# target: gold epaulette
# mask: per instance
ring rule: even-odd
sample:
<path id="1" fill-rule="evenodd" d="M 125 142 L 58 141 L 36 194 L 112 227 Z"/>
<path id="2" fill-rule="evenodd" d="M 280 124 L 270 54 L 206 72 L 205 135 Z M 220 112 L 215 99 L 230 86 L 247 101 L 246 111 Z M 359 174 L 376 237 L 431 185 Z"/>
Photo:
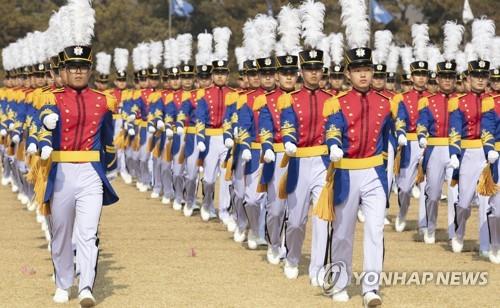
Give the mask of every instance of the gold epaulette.
<path id="1" fill-rule="evenodd" d="M 293 92 L 291 93 L 285 93 L 279 96 L 277 103 L 278 108 L 280 111 L 286 108 L 287 108 L 291 107 L 292 103 L 292 93 L 295 93 Z"/>
<path id="2" fill-rule="evenodd" d="M 148 98 L 148 102 L 150 103 L 154 103 L 161 99 L 161 95 L 162 96 L 160 91 L 156 91 L 152 93 L 151 93 Z"/>
<path id="3" fill-rule="evenodd" d="M 181 102 L 183 102 L 189 99 L 191 99 L 192 95 L 191 91 L 182 91 L 181 100 Z"/>
<path id="4" fill-rule="evenodd" d="M 492 96 L 488 96 L 488 97 L 483 98 L 481 102 L 481 112 L 484 113 L 494 109 L 495 102 L 494 99 L 496 97 Z"/>
<path id="5" fill-rule="evenodd" d="M 266 96 L 268 94 L 262 94 L 255 98 L 255 100 L 253 106 L 253 110 L 256 111 L 260 110 L 260 109 L 266 105 L 267 101 Z"/>
<path id="6" fill-rule="evenodd" d="M 233 92 L 229 92 L 226 94 L 225 101 L 225 105 L 228 106 L 232 105 L 238 102 L 240 94 L 238 92 L 234 91 Z"/>
<path id="7" fill-rule="evenodd" d="M 323 117 L 327 117 L 338 112 L 341 108 L 340 109 L 340 104 L 338 98 L 338 96 L 333 96 L 325 101 L 323 109 Z"/>
<path id="8" fill-rule="evenodd" d="M 141 90 L 133 90 L 132 97 L 133 100 L 135 100 L 141 97 Z"/>
<path id="9" fill-rule="evenodd" d="M 237 102 L 237 107 L 238 111 L 247 101 L 248 95 L 249 94 L 255 91 L 256 90 L 253 90 L 244 94 L 239 95 Z"/>
<path id="10" fill-rule="evenodd" d="M 200 100 L 203 96 L 204 98 L 205 93 L 205 89 L 201 88 L 203 89 L 198 89 L 196 93 L 196 101 Z"/>
<path id="11" fill-rule="evenodd" d="M 424 97 L 419 100 L 418 103 L 418 110 L 420 111 L 428 106 L 428 101 L 429 97 L 432 97 L 430 96 L 426 97 Z"/>
<path id="12" fill-rule="evenodd" d="M 100 91 L 93 89 L 89 89 L 92 91 L 96 93 L 104 96 L 106 100 L 106 104 L 109 111 L 114 112 L 116 112 L 115 111 L 117 107 L 117 100 L 114 96 L 114 95 L 107 93 L 104 91 Z"/>

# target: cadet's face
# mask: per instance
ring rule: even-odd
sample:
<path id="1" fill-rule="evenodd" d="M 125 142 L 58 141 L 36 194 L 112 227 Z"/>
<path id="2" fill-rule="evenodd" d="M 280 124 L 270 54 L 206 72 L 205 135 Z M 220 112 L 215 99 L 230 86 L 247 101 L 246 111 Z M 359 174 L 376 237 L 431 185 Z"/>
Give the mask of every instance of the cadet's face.
<path id="1" fill-rule="evenodd" d="M 322 78 L 319 82 L 319 86 L 322 90 L 323 89 L 327 86 L 327 83 L 328 79 L 324 78 Z"/>
<path id="2" fill-rule="evenodd" d="M 23 86 L 27 88 L 29 88 L 31 85 L 31 78 L 29 77 L 23 80 Z"/>
<path id="3" fill-rule="evenodd" d="M 280 72 L 279 74 L 278 72 L 278 77 L 279 83 L 281 88 L 287 91 L 291 91 L 295 89 L 296 81 L 297 83 L 298 75 L 294 72 Z"/>
<path id="4" fill-rule="evenodd" d="M 464 91 L 465 87 L 462 82 L 457 82 L 455 87 L 455 91 L 459 93 L 464 93 L 465 89 Z"/>
<path id="5" fill-rule="evenodd" d="M 160 83 L 160 79 L 158 78 L 150 78 L 148 79 L 149 87 L 154 88 L 156 89 L 159 85 Z"/>
<path id="6" fill-rule="evenodd" d="M 385 88 L 385 84 L 386 82 L 385 78 L 375 78 L 375 76 L 372 80 L 372 87 L 377 90 L 381 90 Z"/>
<path id="7" fill-rule="evenodd" d="M 183 90 L 189 91 L 192 90 L 194 82 L 194 77 L 183 77 L 185 78 L 181 78 L 181 83 Z"/>
<path id="8" fill-rule="evenodd" d="M 211 78 L 199 78 L 198 80 L 199 88 L 205 88 L 210 86 L 212 82 Z"/>
<path id="9" fill-rule="evenodd" d="M 359 90 L 364 91 L 368 90 L 370 86 L 372 80 L 373 74 L 373 70 L 371 67 L 365 66 L 367 67 L 358 67 L 352 68 L 347 70 L 347 76 L 350 80 L 353 87 Z"/>
<path id="10" fill-rule="evenodd" d="M 484 92 L 488 84 L 488 75 L 486 74 L 479 74 L 477 75 L 471 75 L 467 77 L 469 80 L 471 88 L 471 90 L 477 92 Z"/>
<path id="11" fill-rule="evenodd" d="M 36 87 L 42 87 L 46 85 L 46 82 L 44 74 L 43 76 L 36 76 L 34 79 L 34 83 Z"/>
<path id="12" fill-rule="evenodd" d="M 148 88 L 149 86 L 148 80 L 144 78 L 142 78 L 139 80 L 139 84 L 140 88 L 145 89 L 143 88 Z"/>
<path id="13" fill-rule="evenodd" d="M 392 83 L 386 83 L 386 89 L 390 91 L 395 91 L 395 84 L 391 82 Z"/>
<path id="14" fill-rule="evenodd" d="M 428 82 L 427 86 L 427 90 L 432 93 L 436 93 L 438 88 L 438 85 L 436 84 L 429 84 Z"/>
<path id="15" fill-rule="evenodd" d="M 125 89 L 127 86 L 127 82 L 125 81 L 115 80 L 114 83 L 115 87 L 121 90 Z"/>
<path id="16" fill-rule="evenodd" d="M 212 76 L 212 77 L 214 84 L 220 87 L 226 85 L 228 78 L 228 74 L 226 73 L 218 72 L 214 72 Z"/>
<path id="17" fill-rule="evenodd" d="M 97 90 L 102 91 L 106 90 L 108 87 L 106 83 L 96 82 L 95 83 Z"/>
<path id="18" fill-rule="evenodd" d="M 421 90 L 425 89 L 425 87 L 428 81 L 428 75 L 426 74 L 412 74 L 411 79 L 413 82 L 414 87 L 419 90 Z"/>
<path id="19" fill-rule="evenodd" d="M 170 87 L 172 90 L 176 90 L 180 89 L 181 85 L 181 82 L 180 77 L 172 77 L 168 79 L 170 80 L 169 81 Z"/>
<path id="20" fill-rule="evenodd" d="M 336 90 L 340 90 L 342 87 L 344 81 L 343 77 L 341 78 L 334 78 L 331 76 L 330 75 L 329 81 L 332 88 Z"/>
<path id="21" fill-rule="evenodd" d="M 319 84 L 322 78 L 322 69 L 302 69 L 302 74 L 304 82 L 304 85 L 309 88 L 314 89 L 319 87 Z"/>
<path id="22" fill-rule="evenodd" d="M 411 90 L 413 86 L 412 84 L 401 84 L 401 89 L 402 87 L 403 92 L 406 92 Z"/>
<path id="23" fill-rule="evenodd" d="M 263 72 L 259 73 L 260 84 L 262 88 L 266 89 L 267 90 L 272 90 L 275 86 L 275 72 L 273 71 L 265 71 L 267 72 Z"/>
<path id="24" fill-rule="evenodd" d="M 490 82 L 490 86 L 492 90 L 496 91 L 500 91 L 500 79 L 495 79 Z"/>
<path id="25" fill-rule="evenodd" d="M 248 84 L 250 88 L 256 88 L 260 87 L 260 80 L 259 75 L 255 72 L 249 72 L 247 75 L 248 80 Z"/>
<path id="26" fill-rule="evenodd" d="M 442 74 L 437 77 L 436 80 L 441 91 L 446 93 L 450 93 L 454 90 L 456 81 L 456 75 L 454 74 Z"/>
<path id="27" fill-rule="evenodd" d="M 79 90 L 87 87 L 91 74 L 90 65 L 84 64 L 70 64 L 65 68 L 67 77 L 67 82 L 68 86 L 74 89 Z"/>

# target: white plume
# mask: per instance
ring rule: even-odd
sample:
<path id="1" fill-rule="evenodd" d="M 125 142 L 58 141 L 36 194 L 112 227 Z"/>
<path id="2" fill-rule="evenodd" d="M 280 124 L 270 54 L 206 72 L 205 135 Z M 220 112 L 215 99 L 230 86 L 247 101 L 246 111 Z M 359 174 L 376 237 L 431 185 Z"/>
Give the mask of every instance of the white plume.
<path id="1" fill-rule="evenodd" d="M 373 58 L 373 62 L 376 64 L 385 64 L 390 50 L 389 50 L 392 42 L 393 36 L 391 31 L 387 30 L 380 30 L 375 32 L 374 37 L 374 50 L 372 54 Z"/>
<path id="2" fill-rule="evenodd" d="M 59 18 L 56 31 L 56 37 L 58 38 L 58 42 L 60 50 L 61 51 L 66 47 L 74 45 L 73 42 L 71 32 L 72 34 L 74 25 L 73 22 L 72 10 L 69 6 L 65 6 L 60 8 L 59 12 Z"/>
<path id="3" fill-rule="evenodd" d="M 341 17 L 342 23 L 346 29 L 346 37 L 349 48 L 367 47 L 370 37 L 370 25 L 368 20 L 367 9 L 365 0 L 340 0 L 340 4 L 342 9 Z"/>
<path id="4" fill-rule="evenodd" d="M 454 60 L 456 54 L 459 50 L 460 43 L 461 43 L 464 30 L 464 26 L 460 25 L 453 21 L 447 21 L 443 27 L 444 31 L 443 52 L 444 59 L 448 61 Z"/>
<path id="5" fill-rule="evenodd" d="M 122 72 L 123 72 L 127 71 L 128 63 L 129 52 L 128 49 L 120 48 L 115 48 L 114 51 L 114 55 L 113 59 L 114 61 L 114 65 L 117 71 Z"/>
<path id="6" fill-rule="evenodd" d="M 473 44 L 469 42 L 465 46 L 464 51 L 467 63 L 468 62 L 473 61 L 477 59 L 477 54 L 476 56 L 475 50 Z"/>
<path id="7" fill-rule="evenodd" d="M 386 63 L 387 68 L 387 72 L 394 73 L 396 73 L 398 66 L 399 60 L 400 48 L 393 44 L 390 47 L 390 48 Z"/>
<path id="8" fill-rule="evenodd" d="M 406 72 L 404 73 L 410 73 L 410 64 L 414 61 L 413 56 L 412 48 L 407 46 L 400 48 L 400 52 L 403 70 Z"/>
<path id="9" fill-rule="evenodd" d="M 278 28 L 278 32 L 280 36 L 280 40 L 276 47 L 276 55 L 279 56 L 289 55 L 293 55 L 297 54 L 300 49 L 301 21 L 299 9 L 294 8 L 289 5 L 286 5 L 281 8 L 280 12 L 277 17 L 279 22 Z"/>
<path id="10" fill-rule="evenodd" d="M 10 53 L 11 49 L 11 45 L 9 44 L 8 46 L 2 49 L 2 65 L 4 69 L 5 70 L 7 71 L 12 69 L 11 58 Z"/>
<path id="11" fill-rule="evenodd" d="M 457 53 L 455 58 L 457 66 L 457 72 L 459 72 L 459 73 L 467 70 L 467 66 L 468 62 L 466 61 L 466 57 L 465 52 L 461 51 L 457 52 Z"/>
<path id="12" fill-rule="evenodd" d="M 306 47 L 310 47 L 314 49 L 319 48 L 320 41 L 324 38 L 325 34 L 323 33 L 324 25 L 325 7 L 323 3 L 312 0 L 306 0 L 301 4 L 299 8 L 301 16 L 302 26 L 302 32 L 301 36 L 304 38 L 304 43 Z"/>
<path id="13" fill-rule="evenodd" d="M 97 60 L 96 67 L 96 71 L 104 75 L 109 75 L 110 73 L 111 64 L 112 56 L 104 52 L 100 52 L 96 54 L 96 62 Z"/>
<path id="14" fill-rule="evenodd" d="M 173 50 L 177 50 L 178 57 L 180 62 L 182 62 L 182 64 L 187 64 L 190 62 L 192 55 L 192 35 L 188 33 L 184 34 L 182 34 L 178 35 L 176 40 L 177 42 L 177 49 L 173 49 Z"/>
<path id="15" fill-rule="evenodd" d="M 239 70 L 243 70 L 244 68 L 244 63 L 247 59 L 245 49 L 242 47 L 236 47 L 235 50 L 235 55 Z"/>
<path id="16" fill-rule="evenodd" d="M 429 70 L 434 71 L 438 70 L 437 69 L 437 63 L 445 61 L 444 60 L 443 56 L 441 53 L 438 47 L 434 45 L 429 45 L 427 48 L 427 61 L 429 66 Z"/>
<path id="17" fill-rule="evenodd" d="M 94 35 L 95 15 L 95 11 L 91 5 L 91 1 L 87 0 L 68 0 L 69 7 L 71 11 L 72 27 L 72 36 L 71 34 L 72 41 L 72 45 L 78 45 L 87 46 L 91 45 L 91 42 Z"/>
<path id="18" fill-rule="evenodd" d="M 163 43 L 160 41 L 151 41 L 149 44 L 149 64 L 153 67 L 157 67 L 162 63 L 163 49 Z"/>
<path id="19" fill-rule="evenodd" d="M 332 33 L 329 35 L 330 43 L 330 50 L 331 58 L 333 63 L 338 65 L 342 62 L 344 53 L 344 37 L 342 33 Z"/>
<path id="20" fill-rule="evenodd" d="M 260 51 L 259 42 L 258 36 L 260 35 L 257 30 L 255 24 L 254 20 L 250 19 L 245 22 L 243 29 L 243 47 L 244 47 L 247 59 L 253 60 L 257 59 Z"/>
<path id="21" fill-rule="evenodd" d="M 177 40 L 173 38 L 172 38 L 165 41 L 165 63 L 167 68 L 177 67 L 181 64 L 178 52 L 179 49 Z"/>
<path id="22" fill-rule="evenodd" d="M 208 33 L 200 33 L 197 37 L 197 53 L 195 57 L 196 65 L 211 65 L 212 57 L 212 40 L 213 42 L 212 34 Z M 227 48 L 226 51 L 227 53 Z"/>
<path id="23" fill-rule="evenodd" d="M 37 64 L 45 62 L 48 58 L 47 53 L 47 42 L 45 32 L 34 31 L 32 41 L 32 47 L 31 45 L 32 51 L 32 60 L 33 64 Z"/>
<path id="24" fill-rule="evenodd" d="M 480 19 L 475 19 L 472 24 L 472 43 L 474 47 L 476 54 L 479 59 L 486 60 L 491 60 L 491 43 L 495 36 L 495 22 L 490 19 L 482 18 Z"/>
<path id="25" fill-rule="evenodd" d="M 413 41 L 413 46 L 414 56 L 417 61 L 423 61 L 427 58 L 426 53 L 429 42 L 428 24 L 413 24 L 411 28 L 412 37 Z"/>
<path id="26" fill-rule="evenodd" d="M 500 68 L 500 36 L 496 36 L 492 41 L 491 52 L 492 57 L 490 67 L 493 68 Z"/>
<path id="27" fill-rule="evenodd" d="M 32 63 L 31 54 L 31 44 L 33 33 L 31 32 L 26 35 L 26 37 L 21 40 L 21 47 L 22 45 L 21 51 L 22 59 L 21 57 L 21 62 L 22 66 L 28 66 L 34 64 Z"/>
<path id="28" fill-rule="evenodd" d="M 135 71 L 139 71 L 143 69 L 147 69 L 149 65 L 149 48 L 147 43 L 139 43 L 137 47 L 133 49 L 133 53 L 132 56 L 134 69 Z"/>
<path id="29" fill-rule="evenodd" d="M 213 29 L 213 39 L 215 44 L 214 49 L 214 54 L 213 56 L 214 60 L 228 60 L 228 50 L 229 42 L 231 35 L 231 30 L 227 27 L 217 27 Z"/>
<path id="30" fill-rule="evenodd" d="M 330 49 L 330 37 L 325 36 L 320 42 L 318 46 L 318 49 L 322 51 L 323 51 L 323 61 L 324 65 L 323 66 L 327 68 L 330 68 L 331 64 Z"/>
<path id="31" fill-rule="evenodd" d="M 49 27 L 46 33 L 47 33 L 46 37 L 47 41 L 47 55 L 50 57 L 56 56 L 63 49 L 63 45 L 61 42 L 61 35 L 62 37 L 61 30 L 61 15 L 60 10 L 52 15 L 49 21 Z"/>
<path id="32" fill-rule="evenodd" d="M 23 51 L 22 53 L 23 45 L 23 40 L 25 39 L 20 39 L 15 43 L 13 44 L 12 57 L 14 67 L 17 68 L 21 67 L 25 65 L 23 62 Z"/>
<path id="33" fill-rule="evenodd" d="M 272 17 L 264 14 L 260 14 L 255 17 L 254 22 L 255 29 L 258 34 L 257 38 L 258 44 L 258 51 L 256 59 L 261 58 L 265 58 L 270 56 L 275 47 L 276 41 L 276 35 L 277 21 Z"/>

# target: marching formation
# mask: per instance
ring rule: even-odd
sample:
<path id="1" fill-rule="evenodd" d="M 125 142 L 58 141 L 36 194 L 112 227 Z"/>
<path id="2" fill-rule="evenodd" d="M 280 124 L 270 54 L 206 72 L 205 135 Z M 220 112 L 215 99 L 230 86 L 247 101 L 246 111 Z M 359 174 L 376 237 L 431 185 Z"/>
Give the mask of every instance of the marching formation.
<path id="1" fill-rule="evenodd" d="M 194 56 L 193 34 L 185 33 L 163 41 L 140 42 L 132 51 L 117 47 L 111 55 L 101 51 L 94 56 L 91 46 L 96 15 L 88 0 L 70 0 L 52 16 L 46 32 L 35 31 L 2 49 L 5 78 L 0 93 L 0 156 L 2 164 L 2 185 L 9 186 L 29 211 L 34 211 L 47 239 L 52 256 L 56 288 L 54 302 L 69 302 L 69 289 L 78 277 L 79 302 L 84 307 L 94 306 L 93 290 L 98 254 L 98 226 L 102 207 L 119 201 L 110 183 L 116 177 L 187 216 L 199 213 L 203 222 L 218 218 L 233 235 L 235 243 L 245 243 L 252 250 L 267 245 L 267 262 L 277 265 L 283 262 L 286 279 L 297 279 L 308 217 L 312 211 L 312 242 L 309 275 L 312 286 L 324 287 L 329 264 L 344 264 L 348 281 L 339 280 L 326 293 L 336 301 L 349 301 L 347 290 L 351 280 L 355 222 L 364 223 L 363 272 L 382 273 L 384 254 L 384 225 L 391 223 L 386 216 L 390 193 L 396 191 L 399 211 L 393 225 L 397 232 L 404 232 L 411 198 L 419 198 L 418 231 L 426 244 L 434 244 L 439 204 L 443 187 L 447 187 L 448 235 L 452 252 L 462 252 L 465 230 L 473 202 L 479 205 L 479 255 L 499 265 L 500 261 L 500 203 L 498 172 L 500 125 L 500 38 L 495 35 L 495 21 L 485 18 L 473 20 L 471 42 L 462 42 L 465 27 L 449 20 L 443 27 L 443 45 L 431 44 L 426 23 L 411 26 L 412 46 L 396 46 L 390 30 L 375 31 L 370 49 L 370 31 L 365 0 L 340 0 L 344 33 L 324 34 L 325 6 L 320 2 L 306 0 L 298 7 L 284 6 L 276 17 L 260 14 L 246 21 L 243 28 L 243 43 L 233 51 L 238 67 L 238 88 L 229 87 L 230 29 L 222 26 L 198 35 Z M 362 282 L 364 306 L 382 305 L 378 283 Z M 401 62 L 401 92 L 396 87 L 398 67 Z M 94 89 L 88 86 L 95 62 Z M 133 76 L 129 76 L 129 59 L 133 65 Z M 112 74 L 114 87 L 108 88 Z"/>

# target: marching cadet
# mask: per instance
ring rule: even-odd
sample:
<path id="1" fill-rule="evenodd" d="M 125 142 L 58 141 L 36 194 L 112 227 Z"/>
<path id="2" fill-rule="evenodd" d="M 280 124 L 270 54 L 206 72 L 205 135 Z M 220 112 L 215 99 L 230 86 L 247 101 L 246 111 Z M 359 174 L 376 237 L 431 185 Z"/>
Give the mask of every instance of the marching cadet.
<path id="1" fill-rule="evenodd" d="M 398 189 L 398 197 L 399 213 L 396 217 L 395 224 L 395 230 L 398 232 L 403 232 L 406 226 L 406 217 L 410 202 L 412 190 L 416 182 L 418 164 L 423 152 L 418 144 L 416 130 L 418 114 L 418 103 L 420 99 L 431 94 L 426 89 L 426 85 L 429 78 L 428 62 L 424 61 L 426 57 L 426 48 L 429 40 L 428 31 L 428 26 L 425 24 L 416 24 L 412 26 L 412 34 L 416 60 L 410 64 L 411 78 L 413 87 L 410 91 L 397 94 L 393 99 L 393 103 L 403 110 L 403 116 L 396 119 L 395 127 L 397 136 L 404 134 L 409 143 L 405 145 L 400 145 L 399 170 L 396 170 L 397 174 L 396 180 Z M 421 191 L 425 186 L 421 185 Z M 424 201 L 419 204 L 425 205 Z"/>
<path id="2" fill-rule="evenodd" d="M 278 16 L 279 25 L 277 29 L 282 39 L 277 43 L 276 58 L 277 74 L 279 85 L 276 89 L 258 97 L 254 104 L 254 109 L 259 115 L 257 122 L 259 135 L 262 146 L 262 158 L 264 162 L 258 187 L 258 191 L 266 193 L 265 199 L 266 219 L 265 231 L 268 248 L 266 256 L 269 263 L 277 265 L 283 253 L 282 248 L 282 234 L 286 204 L 285 200 L 279 198 L 279 182 L 286 170 L 281 164 L 284 157 L 284 148 L 282 140 L 280 116 L 278 109 L 279 97 L 283 94 L 295 91 L 295 86 L 298 76 L 298 56 L 291 54 L 300 49 L 298 45 L 301 25 L 299 11 L 289 6 L 283 6 Z"/>
<path id="3" fill-rule="evenodd" d="M 467 221 L 471 214 L 471 203 L 476 195 L 476 188 L 473 184 L 478 182 L 484 162 L 487 158 L 490 164 L 494 164 L 498 158 L 498 152 L 494 150 L 492 143 L 487 153 L 483 151 L 483 145 L 481 139 L 485 139 L 495 134 L 495 126 L 481 128 L 481 117 L 484 108 L 489 109 L 494 113 L 493 104 L 482 106 L 482 101 L 490 95 L 485 92 L 488 82 L 490 62 L 484 59 L 490 59 L 489 50 L 484 42 L 490 42 L 494 37 L 494 20 L 478 19 L 473 22 L 472 41 L 478 59 L 468 62 L 468 81 L 471 89 L 468 93 L 457 96 L 450 100 L 450 129 L 449 133 L 450 143 L 450 154 L 453 159 L 458 159 L 460 163 L 453 179 L 459 184 L 458 201 L 455 207 L 455 236 L 450 240 L 453 252 L 458 253 L 462 252 L 466 225 Z M 487 198 L 479 195 L 479 222 L 480 256 L 488 256 L 489 251 L 488 232 L 486 222 Z"/>
<path id="4" fill-rule="evenodd" d="M 199 171 L 198 161 L 199 153 L 196 143 L 196 127 L 195 112 L 198 100 L 202 98 L 205 93 L 205 89 L 212 85 L 212 64 L 211 60 L 212 52 L 212 44 L 213 38 L 211 33 L 200 33 L 197 37 L 196 72 L 199 88 L 197 91 L 193 91 L 191 97 L 182 102 L 180 113 L 185 116 L 178 117 L 177 127 L 183 129 L 185 134 L 184 143 L 184 148 L 178 159 L 185 161 L 185 177 L 184 181 L 185 195 L 185 204 L 183 210 L 183 214 L 187 217 L 191 216 L 194 210 L 200 209 L 196 202 L 196 190 Z M 222 209 L 219 208 L 219 217 L 221 217 Z M 178 121 L 184 117 L 184 121 Z"/>
<path id="5" fill-rule="evenodd" d="M 151 120 L 155 117 L 155 112 L 157 112 L 158 102 L 161 96 L 161 92 L 159 89 L 161 76 L 161 70 L 159 67 L 162 62 L 163 48 L 163 41 L 153 41 L 148 44 L 149 65 L 148 72 L 148 81 L 149 91 L 143 97 L 143 102 L 147 101 L 144 112 L 147 112 L 147 144 L 145 149 L 146 155 L 140 159 L 147 162 L 147 166 L 149 173 L 149 182 L 152 186 L 151 199 L 159 198 L 159 194 L 158 189 L 161 185 L 161 146 L 164 145 L 164 124 L 161 120 L 155 123 Z M 145 187 L 149 189 L 149 184 Z"/>
<path id="6" fill-rule="evenodd" d="M 482 100 L 481 130 L 487 132 L 493 130 L 494 134 L 482 134 L 483 147 L 488 159 L 489 167 L 495 186 L 498 187 L 499 183 L 499 176 L 500 171 L 498 159 L 498 151 L 500 151 L 500 95 L 496 95 L 487 97 Z M 492 263 L 496 264 L 500 264 L 500 192 L 494 188 L 489 201 L 489 207 L 487 210 L 487 221 L 489 244 L 489 258 Z"/>
<path id="7" fill-rule="evenodd" d="M 98 74 L 94 82 L 97 90 L 102 92 L 108 89 L 109 78 L 111 63 L 111 55 L 107 54 L 104 52 L 100 52 L 95 55 L 96 59 L 96 70 Z"/>
<path id="8" fill-rule="evenodd" d="M 491 90 L 491 94 L 493 95 L 497 95 L 500 94 L 500 65 L 499 63 L 499 67 L 495 68 L 490 71 L 490 79 L 489 86 Z"/>
<path id="9" fill-rule="evenodd" d="M 95 306 L 95 300 L 92 294 L 97 267 L 98 243 L 97 232 L 102 206 L 115 203 L 118 199 L 106 176 L 114 177 L 116 165 L 113 137 L 112 114 L 115 108 L 114 98 L 88 88 L 88 82 L 91 75 L 92 60 L 90 43 L 93 31 L 94 19 L 94 11 L 87 2 L 70 4 L 70 13 L 79 12 L 70 19 L 75 23 L 74 32 L 66 34 L 72 45 L 64 48 L 64 58 L 67 81 L 67 87 L 46 93 L 45 99 L 47 103 L 40 112 L 41 120 L 44 126 L 55 133 L 49 142 L 43 141 L 40 145 L 42 149 L 42 158 L 49 158 L 46 154 L 50 153 L 52 165 L 46 187 L 44 202 L 45 213 L 50 212 L 50 221 L 52 256 L 55 272 L 56 291 L 53 300 L 57 303 L 66 303 L 69 299 L 69 290 L 74 280 L 73 253 L 71 239 L 74 231 L 76 242 L 76 258 L 80 271 L 79 286 L 78 286 L 80 306 L 85 307 Z"/>
<path id="10" fill-rule="evenodd" d="M 165 103 L 165 115 L 171 118 L 171 121 L 166 121 L 168 127 L 174 130 L 174 135 L 172 140 L 171 151 L 173 179 L 174 195 L 173 209 L 178 211 L 183 209 L 182 204 L 184 200 L 184 159 L 182 151 L 184 147 L 184 137 L 185 133 L 184 129 L 187 119 L 187 115 L 183 112 L 181 108 L 184 102 L 189 101 L 193 99 L 191 91 L 193 90 L 195 73 L 194 66 L 190 64 L 192 51 L 192 34 L 182 34 L 177 36 L 176 42 L 178 46 L 177 51 L 180 62 L 180 87 L 174 90 Z"/>
<path id="11" fill-rule="evenodd" d="M 426 227 L 423 231 L 425 244 L 434 244 L 438 209 L 443 183 L 446 179 L 448 183 L 448 233 L 450 240 L 454 235 L 454 205 L 457 199 L 457 187 L 451 187 L 451 183 L 453 170 L 459 167 L 459 161 L 456 155 L 449 156 L 449 141 L 448 134 L 450 126 L 449 121 L 450 104 L 449 100 L 455 96 L 454 89 L 456 78 L 456 64 L 454 60 L 455 53 L 462 38 L 463 26 L 449 21 L 444 25 L 444 33 L 445 37 L 443 47 L 445 60 L 437 63 L 437 82 L 439 86 L 439 91 L 432 95 L 420 99 L 418 103 L 419 115 L 417 122 L 417 136 L 420 147 L 425 149 L 421 168 L 425 175 L 426 179 L 425 191 Z"/>
<path id="12" fill-rule="evenodd" d="M 117 108 L 113 116 L 114 122 L 114 137 L 117 154 L 117 168 L 121 177 L 126 184 L 132 184 L 132 178 L 127 169 L 125 154 L 125 149 L 126 129 L 125 120 L 126 114 L 122 112 L 124 103 L 126 101 L 131 97 L 131 91 L 127 87 L 127 72 L 129 52 L 127 49 L 119 48 L 114 48 L 114 55 L 113 59 L 115 68 L 115 78 L 113 82 L 114 87 L 111 93 L 115 98 L 117 102 Z"/>
<path id="13" fill-rule="evenodd" d="M 234 235 L 235 242 L 243 242 L 247 236 L 245 232 L 249 227 L 248 240 L 248 249 L 256 249 L 258 245 L 266 244 L 260 231 L 260 220 L 265 194 L 256 190 L 259 182 L 261 147 L 258 132 L 258 112 L 254 110 L 255 102 L 259 96 L 275 89 L 275 82 L 276 62 L 270 55 L 275 42 L 275 36 L 258 36 L 260 30 L 275 34 L 277 24 L 274 18 L 263 15 L 257 15 L 255 19 L 248 21 L 244 27 L 244 39 L 247 43 L 245 48 L 249 51 L 248 57 L 255 60 L 260 87 L 240 95 L 238 99 L 237 114 L 238 146 L 234 154 L 236 163 L 233 182 L 235 194 L 235 201 L 238 210 L 243 208 L 244 212 L 237 212 L 237 229 Z"/>
<path id="14" fill-rule="evenodd" d="M 374 71 L 371 85 L 372 89 L 391 99 L 396 94 L 386 89 L 387 69 L 386 61 L 387 61 L 392 41 L 392 33 L 388 30 L 375 31 L 374 38 L 374 42 L 375 50 L 373 51 Z M 395 153 L 397 145 L 397 141 L 394 135 L 389 135 L 389 142 L 387 154 L 387 171 L 388 175 L 387 179 L 388 185 L 388 191 L 389 195 L 387 199 L 386 210 L 386 217 L 384 222 L 387 225 L 391 223 L 387 217 L 387 211 L 389 207 L 389 200 L 392 190 L 394 175 L 394 165 Z M 362 208 L 358 213 L 358 220 L 364 221 L 365 217 L 362 213 Z"/>
<path id="15" fill-rule="evenodd" d="M 246 55 L 245 50 L 243 47 L 236 47 L 234 52 L 238 66 L 238 86 L 237 91 L 240 92 L 244 92 L 248 87 L 248 79 L 246 74 L 245 65 L 245 61 L 247 61 L 248 60 Z"/>
<path id="16" fill-rule="evenodd" d="M 226 170 L 223 165 L 227 155 L 228 149 L 233 148 L 234 140 L 232 129 L 232 117 L 238 96 L 235 91 L 227 86 L 229 74 L 228 61 L 228 47 L 231 31 L 226 27 L 213 29 L 213 37 L 215 44 L 215 49 L 212 73 L 213 85 L 204 90 L 204 95 L 197 102 L 197 106 L 195 111 L 196 129 L 197 134 L 196 139 L 200 163 L 203 167 L 204 172 L 203 181 L 203 199 L 200 214 L 204 222 L 216 217 L 214 205 L 215 181 L 219 179 L 219 217 L 228 227 L 234 228 L 233 218 L 229 215 L 228 211 L 230 204 L 230 182 L 225 179 Z"/>
<path id="17" fill-rule="evenodd" d="M 333 95 L 338 95 L 343 89 L 344 82 L 345 78 L 344 72 L 344 68 L 342 64 L 344 51 L 344 37 L 342 33 L 334 33 L 330 35 L 330 50 L 332 63 L 330 72 L 329 81 L 330 87 L 329 92 Z"/>
<path id="18" fill-rule="evenodd" d="M 279 99 L 279 104 L 281 131 L 287 161 L 288 161 L 286 174 L 280 180 L 280 197 L 286 199 L 287 209 L 286 217 L 285 238 L 286 256 L 285 260 L 284 273 L 288 279 L 296 279 L 299 272 L 298 266 L 300 259 L 302 247 L 305 236 L 308 213 L 310 204 L 316 204 L 325 183 L 326 169 L 329 163 L 328 154 L 324 141 L 324 126 L 326 119 L 323 115 L 324 102 L 332 96 L 327 92 L 319 89 L 319 82 L 322 76 L 323 60 L 323 51 L 316 49 L 320 43 L 317 39 L 323 28 L 325 6 L 321 3 L 309 1 L 303 3 L 299 9 L 303 12 L 302 25 L 307 25 L 303 31 L 303 35 L 307 33 L 305 41 L 306 48 L 299 53 L 299 58 L 303 83 L 302 88 L 289 94 L 283 94 Z M 308 275 L 312 278 L 316 276 L 318 271 L 324 264 L 328 231 L 328 223 L 313 217 L 312 228 L 312 239 L 311 262 Z M 315 285 L 313 279 L 310 280 Z"/>
<path id="19" fill-rule="evenodd" d="M 325 133 L 329 156 L 332 163 L 329 168 L 329 182 L 325 189 L 333 195 L 334 211 L 333 232 L 331 238 L 331 257 L 333 263 L 343 262 L 347 273 L 347 281 L 339 279 L 333 287 L 333 300 L 343 302 L 350 300 L 346 289 L 350 283 L 352 270 L 352 254 L 357 209 L 361 206 L 365 214 L 363 247 L 364 251 L 363 270 L 381 274 L 384 250 L 383 234 L 386 200 L 388 194 L 387 175 L 383 154 L 387 149 L 393 123 L 389 98 L 370 88 L 373 72 L 372 51 L 364 46 L 367 42 L 362 43 L 364 37 L 368 38 L 369 28 L 365 6 L 360 7 L 350 1 L 341 1 L 343 22 L 346 28 L 348 44 L 352 49 L 346 52 L 346 74 L 353 85 L 353 89 L 326 102 L 323 114 L 327 117 Z M 362 282 L 362 292 L 365 307 L 374 307 L 383 303 L 379 294 L 379 281 L 372 283 L 364 278 Z M 326 216 L 331 216 L 333 209 L 329 209 Z M 351 27 L 357 27 L 357 31 L 353 32 Z M 362 13 L 355 17 L 350 15 Z"/>

